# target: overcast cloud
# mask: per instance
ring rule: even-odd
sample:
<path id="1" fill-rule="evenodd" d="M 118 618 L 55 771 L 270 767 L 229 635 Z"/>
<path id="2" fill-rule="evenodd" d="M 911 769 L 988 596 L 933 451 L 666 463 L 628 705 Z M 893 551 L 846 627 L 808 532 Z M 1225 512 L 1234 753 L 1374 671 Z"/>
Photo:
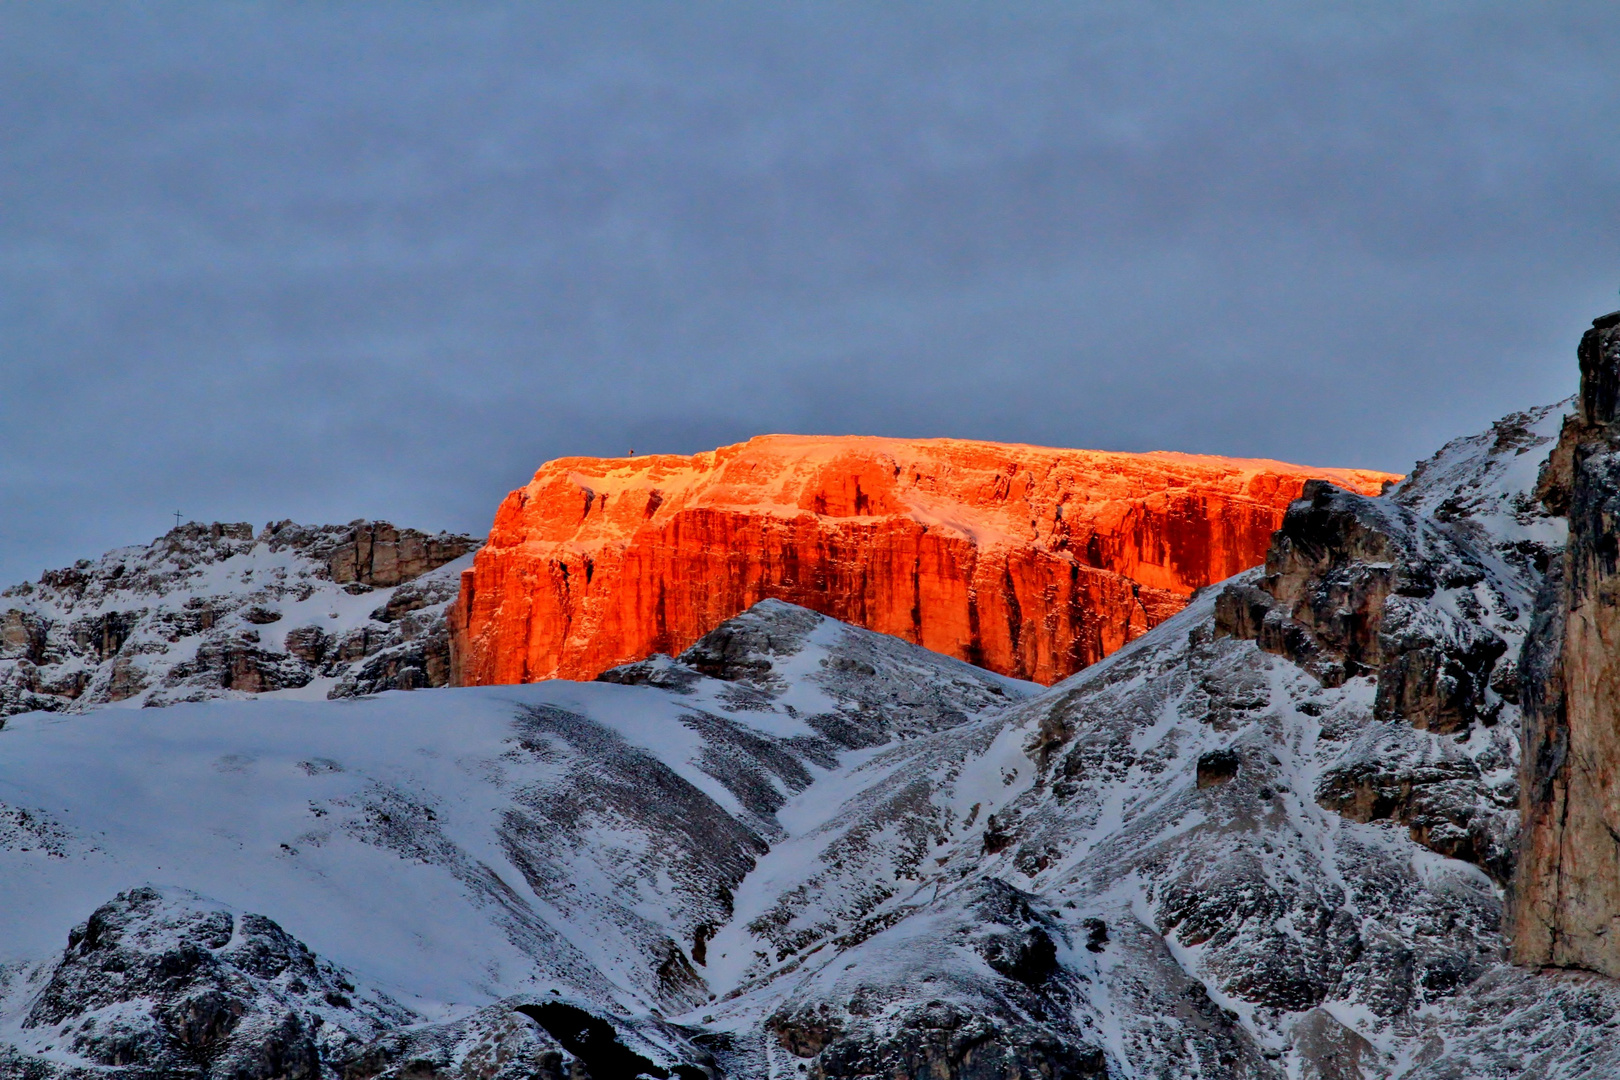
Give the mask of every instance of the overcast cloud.
<path id="1" fill-rule="evenodd" d="M 460 4 L 10 4 L 0 7 L 0 584 L 164 532 L 174 509 L 200 520 L 389 518 L 401 524 L 485 531 L 499 498 L 551 456 L 695 451 L 769 431 L 947 436 L 1125 450 L 1173 449 L 1402 470 L 1452 436 L 1574 390 L 1573 345 L 1591 316 L 1620 305 L 1620 11 L 1612 4 L 1358 3 L 1348 4 Z"/>

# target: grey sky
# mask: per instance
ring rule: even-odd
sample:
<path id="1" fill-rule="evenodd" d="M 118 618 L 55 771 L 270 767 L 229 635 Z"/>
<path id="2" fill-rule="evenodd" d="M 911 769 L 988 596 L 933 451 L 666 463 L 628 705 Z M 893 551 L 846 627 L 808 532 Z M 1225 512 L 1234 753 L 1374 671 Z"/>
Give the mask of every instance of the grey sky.
<path id="1" fill-rule="evenodd" d="M 1574 388 L 1573 344 L 1590 316 L 1620 305 L 1620 8 L 1605 4 L 1348 4 L 440 4 L 0 5 L 0 584 L 163 532 L 176 508 L 197 519 L 326 521 L 383 515 L 403 524 L 484 531 L 500 497 L 554 455 L 701 450 L 767 431 L 966 437 L 1127 450 L 1178 449 L 1402 470 L 1449 437 Z"/>

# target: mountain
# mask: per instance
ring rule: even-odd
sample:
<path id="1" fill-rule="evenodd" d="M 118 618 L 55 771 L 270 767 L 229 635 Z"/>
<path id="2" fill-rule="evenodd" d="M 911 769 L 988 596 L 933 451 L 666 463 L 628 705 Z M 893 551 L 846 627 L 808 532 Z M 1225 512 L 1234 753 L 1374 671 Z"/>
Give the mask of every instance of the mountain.
<path id="1" fill-rule="evenodd" d="M 256 533 L 249 523 L 180 526 L 147 545 L 119 549 L 0 592 L 0 718 L 29 710 L 76 710 L 115 702 L 145 706 L 277 692 L 306 697 L 338 697 L 382 690 L 446 685 L 450 656 L 442 611 L 457 592 L 459 572 L 479 542 L 457 534 L 430 534 L 362 520 L 343 526 L 304 526 L 281 520 Z"/>
<path id="2" fill-rule="evenodd" d="M 1315 469 L 1275 462 L 1162 453 L 1124 454 L 963 441 L 777 435 L 688 457 L 566 458 L 548 463 L 500 505 L 487 543 L 464 578 L 451 632 L 458 685 L 510 684 L 550 678 L 587 678 L 654 652 L 675 653 L 763 598 L 784 600 L 1019 678 L 1052 683 L 1107 655 L 1179 610 L 1193 591 L 1259 563 L 1285 508 L 1311 477 L 1371 495 L 1400 477 L 1363 470 Z"/>
<path id="3" fill-rule="evenodd" d="M 1513 416 L 1444 448 L 1383 498 L 1312 483 L 1287 510 L 1261 565 L 1227 581 L 1102 661 L 1050 687 L 1017 681 L 775 599 L 724 622 L 678 656 L 657 655 L 576 681 L 381 694 L 350 701 L 217 701 L 153 710 L 15 716 L 0 734 L 0 1041 L 6 1075 L 37 1077 L 615 1078 L 634 1077 L 1218 1078 L 1352 1080 L 1620 1076 L 1620 984 L 1598 975 L 1508 964 L 1505 901 L 1515 868 L 1522 709 L 1538 677 L 1530 667 L 1564 550 L 1580 550 L 1555 498 L 1564 402 Z"/>
<path id="4" fill-rule="evenodd" d="M 596 682 L 394 693 L 352 701 L 216 702 L 147 710 L 13 717 L 0 736 L 0 940 L 8 950 L 0 1030 L 19 1075 L 171 1076 L 187 1055 L 198 1075 L 281 1076 L 239 1069 L 273 1031 L 277 1047 L 254 1060 L 316 1060 L 351 1077 L 411 1074 L 413 1060 L 450 1071 L 493 1039 L 514 1075 L 531 1076 L 543 1055 L 569 1047 L 513 1010 L 611 1017 L 614 1044 L 665 1065 L 714 1060 L 699 1031 L 666 1021 L 708 1001 L 705 942 L 734 915 L 736 892 L 764 853 L 830 805 L 822 791 L 879 748 L 959 726 L 1031 695 L 1037 688 L 784 604 L 765 604 L 718 630 L 686 664 L 659 657 Z M 241 959 L 243 930 L 255 926 L 304 967 Z M 908 842 L 882 845 L 884 860 L 905 867 L 928 851 L 933 824 L 918 820 Z M 815 787 L 817 795 L 789 815 L 789 804 Z M 86 969 L 138 974 L 97 980 Z"/>

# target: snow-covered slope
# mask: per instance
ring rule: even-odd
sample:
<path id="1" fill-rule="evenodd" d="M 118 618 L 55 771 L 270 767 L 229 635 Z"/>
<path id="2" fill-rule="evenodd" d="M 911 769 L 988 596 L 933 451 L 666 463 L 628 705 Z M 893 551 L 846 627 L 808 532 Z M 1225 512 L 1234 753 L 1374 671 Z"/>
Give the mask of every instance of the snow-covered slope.
<path id="1" fill-rule="evenodd" d="M 349 702 L 259 701 L 14 717 L 0 735 L 0 938 L 15 972 L 5 1038 L 37 1052 L 53 1035 L 28 1026 L 33 999 L 70 927 L 121 890 L 149 884 L 178 888 L 271 920 L 351 975 L 360 988 L 410 1009 L 418 1020 L 451 1024 L 492 1001 L 531 1002 L 556 996 L 641 1026 L 707 1001 L 710 991 L 701 971 L 705 941 L 732 916 L 732 892 L 788 826 L 778 815 L 788 800 L 888 739 L 949 728 L 1029 695 L 1037 688 L 782 604 L 766 603 L 705 639 L 692 661 L 740 682 L 720 680 L 663 657 L 613 673 L 615 681 L 385 694 Z M 658 1055 L 702 1054 L 654 1035 Z"/>
<path id="2" fill-rule="evenodd" d="M 248 523 L 180 526 L 148 545 L 119 549 L 0 592 L 0 717 L 32 710 L 76 710 L 112 703 L 148 706 L 268 693 L 315 698 L 447 684 L 450 663 L 443 611 L 456 595 L 460 575 L 478 544 L 471 537 L 397 529 L 386 522 L 355 521 L 343 526 L 304 526 L 285 521 L 268 524 L 258 535 Z"/>
<path id="3" fill-rule="evenodd" d="M 200 1076 L 282 1075 L 239 1070 L 253 1038 L 186 1026 L 208 992 L 239 1002 L 240 1030 L 283 1032 L 265 1044 L 313 1055 L 323 1077 L 870 1077 L 1339 1080 L 1620 1076 L 1620 990 L 1595 975 L 1527 972 L 1504 963 L 1503 886 L 1512 873 L 1519 721 L 1515 664 L 1542 571 L 1564 528 L 1529 496 L 1562 414 L 1552 405 L 1448 445 L 1391 496 L 1375 499 L 1316 485 L 1291 509 L 1265 566 L 1237 577 L 1112 657 L 1049 689 L 1015 682 L 782 603 L 760 604 L 675 659 L 654 656 L 596 681 L 434 691 L 335 702 L 263 701 L 16 717 L 0 735 L 0 938 L 8 965 L 0 1013 L 1 1065 L 22 1075 L 147 1077 L 184 1049 Z M 144 971 L 192 940 L 182 984 L 91 995 L 82 969 L 101 962 L 88 926 L 122 926 L 113 962 Z M 242 965 L 236 938 L 196 936 L 226 919 L 307 944 L 318 979 Z M 116 1067 L 85 1020 L 146 1031 Z"/>
<path id="4" fill-rule="evenodd" d="M 1562 518 L 1550 516 L 1535 497 L 1541 470 L 1559 436 L 1563 420 L 1576 406 L 1573 398 L 1507 416 L 1482 433 L 1453 439 L 1430 458 L 1417 464 L 1410 475 L 1391 493 L 1394 501 L 1419 515 L 1444 524 L 1468 539 L 1476 548 L 1493 553 L 1513 565 L 1519 574 L 1532 576 L 1546 569 L 1548 556 L 1562 546 L 1567 528 Z"/>

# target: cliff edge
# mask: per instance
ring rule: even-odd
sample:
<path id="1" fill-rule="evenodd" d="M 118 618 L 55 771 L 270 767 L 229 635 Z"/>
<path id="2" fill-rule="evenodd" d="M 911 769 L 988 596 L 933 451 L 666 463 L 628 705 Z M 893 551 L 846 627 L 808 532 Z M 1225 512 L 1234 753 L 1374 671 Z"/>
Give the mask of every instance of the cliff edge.
<path id="1" fill-rule="evenodd" d="M 771 435 L 689 457 L 567 458 L 550 462 L 503 502 L 451 615 L 454 679 L 461 685 L 516 683 L 552 678 L 585 679 L 653 653 L 677 654 L 715 627 L 766 598 L 787 601 L 1013 677 L 1051 684 L 1100 659 L 1182 609 L 1192 591 L 1260 563 L 1289 503 L 1313 477 L 1368 495 L 1399 477 L 1367 470 L 1317 469 L 1270 461 L 1162 453 L 1126 454 L 965 441 Z"/>
<path id="2" fill-rule="evenodd" d="M 1620 978 L 1620 808 L 1620 564 L 1620 414 L 1620 311 L 1596 319 L 1579 344 L 1581 387 L 1576 413 L 1566 421 L 1558 445 L 1544 469 L 1538 491 L 1548 509 L 1568 514 L 1568 545 L 1547 576 L 1520 662 L 1525 717 L 1521 763 L 1521 834 L 1513 913 L 1513 959 L 1529 966 L 1580 968 Z"/>

